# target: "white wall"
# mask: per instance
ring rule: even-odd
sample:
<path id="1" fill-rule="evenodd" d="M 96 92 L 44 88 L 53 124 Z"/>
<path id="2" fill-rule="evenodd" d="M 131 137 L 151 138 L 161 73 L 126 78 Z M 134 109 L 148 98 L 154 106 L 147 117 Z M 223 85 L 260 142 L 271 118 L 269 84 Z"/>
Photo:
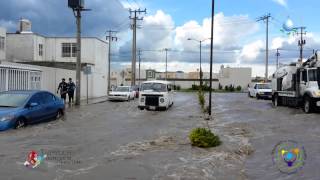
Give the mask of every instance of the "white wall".
<path id="1" fill-rule="evenodd" d="M 0 27 L 0 37 L 4 37 L 5 39 L 5 45 L 4 50 L 0 50 L 0 60 L 4 60 L 6 57 L 6 29 Z"/>
<path id="2" fill-rule="evenodd" d="M 58 85 L 61 81 L 62 78 L 64 78 L 68 81 L 69 78 L 72 78 L 75 83 L 76 76 L 76 72 L 72 70 L 69 70 L 54 68 L 39 66 L 21 64 L 8 62 L 3 61 L 2 64 L 15 66 L 35 68 L 41 70 L 42 72 L 41 89 L 44 90 L 49 91 L 55 94 L 56 94 L 57 89 Z M 94 83 L 93 76 L 89 74 L 89 81 L 88 86 L 89 98 L 93 98 L 97 97 L 106 96 L 107 94 L 107 88 L 103 89 L 99 90 L 105 93 L 95 94 L 97 86 L 94 86 L 93 81 Z M 81 78 L 81 99 L 86 99 L 87 87 L 87 82 L 86 77 L 87 76 L 82 73 Z"/>
<path id="3" fill-rule="evenodd" d="M 223 75 L 219 77 L 219 80 L 222 86 L 231 85 L 231 84 L 235 86 L 235 87 L 240 86 L 243 88 L 241 89 L 246 89 L 249 83 L 251 83 L 251 79 L 252 69 L 250 68 L 224 68 L 223 73 Z"/>
<path id="4" fill-rule="evenodd" d="M 7 36 L 7 40 L 6 59 L 12 61 L 10 60 L 18 59 L 24 61 L 32 61 L 34 58 L 34 47 L 33 49 L 34 38 L 33 34 L 14 34 L 8 33 Z"/>

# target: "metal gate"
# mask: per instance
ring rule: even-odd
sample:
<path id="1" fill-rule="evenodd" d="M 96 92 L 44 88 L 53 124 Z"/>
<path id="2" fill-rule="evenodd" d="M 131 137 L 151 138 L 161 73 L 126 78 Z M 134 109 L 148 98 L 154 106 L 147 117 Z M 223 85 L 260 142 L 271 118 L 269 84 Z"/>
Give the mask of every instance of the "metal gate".
<path id="1" fill-rule="evenodd" d="M 40 90 L 41 88 L 41 71 L 37 69 L 25 68 L 21 67 L 4 65 L 0 65 L 0 92 L 4 91 L 17 90 Z"/>

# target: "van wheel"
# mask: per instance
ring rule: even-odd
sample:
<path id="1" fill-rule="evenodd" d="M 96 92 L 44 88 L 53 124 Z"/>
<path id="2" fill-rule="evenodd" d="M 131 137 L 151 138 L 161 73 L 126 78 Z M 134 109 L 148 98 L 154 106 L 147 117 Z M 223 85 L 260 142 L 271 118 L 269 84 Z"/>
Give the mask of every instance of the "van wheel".
<path id="1" fill-rule="evenodd" d="M 310 98 L 311 97 L 306 96 L 304 99 L 303 107 L 303 111 L 308 114 L 309 113 L 311 113 L 313 111 L 312 106 L 312 102 Z"/>
<path id="2" fill-rule="evenodd" d="M 260 97 L 257 93 L 256 98 L 258 101 L 260 98 Z"/>
<path id="3" fill-rule="evenodd" d="M 15 123 L 14 128 L 16 129 L 20 129 L 26 126 L 26 120 L 23 118 L 19 118 Z"/>

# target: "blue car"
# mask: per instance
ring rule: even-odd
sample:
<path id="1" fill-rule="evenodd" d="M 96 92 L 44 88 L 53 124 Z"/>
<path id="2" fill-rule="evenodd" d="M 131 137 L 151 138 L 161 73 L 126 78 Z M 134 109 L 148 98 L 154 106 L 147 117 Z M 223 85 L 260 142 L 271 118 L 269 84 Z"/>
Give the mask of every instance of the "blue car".
<path id="1" fill-rule="evenodd" d="M 1 131 L 13 128 L 18 129 L 30 124 L 38 123 L 47 120 L 53 119 L 57 119 L 61 118 L 64 114 L 65 110 L 65 106 L 63 101 L 50 92 L 44 91 L 8 91 L 0 93 L 0 131 Z"/>

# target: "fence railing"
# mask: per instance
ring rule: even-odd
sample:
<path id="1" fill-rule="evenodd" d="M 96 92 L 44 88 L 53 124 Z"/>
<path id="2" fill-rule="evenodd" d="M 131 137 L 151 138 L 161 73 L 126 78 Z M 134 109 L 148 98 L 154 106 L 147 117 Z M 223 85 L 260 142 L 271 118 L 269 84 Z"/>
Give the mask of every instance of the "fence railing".
<path id="1" fill-rule="evenodd" d="M 37 90 L 41 89 L 41 80 L 42 80 L 41 76 L 42 74 L 40 70 L 24 68 L 20 67 L 3 65 L 0 65 L 0 92 L 4 91 L 17 90 Z"/>

